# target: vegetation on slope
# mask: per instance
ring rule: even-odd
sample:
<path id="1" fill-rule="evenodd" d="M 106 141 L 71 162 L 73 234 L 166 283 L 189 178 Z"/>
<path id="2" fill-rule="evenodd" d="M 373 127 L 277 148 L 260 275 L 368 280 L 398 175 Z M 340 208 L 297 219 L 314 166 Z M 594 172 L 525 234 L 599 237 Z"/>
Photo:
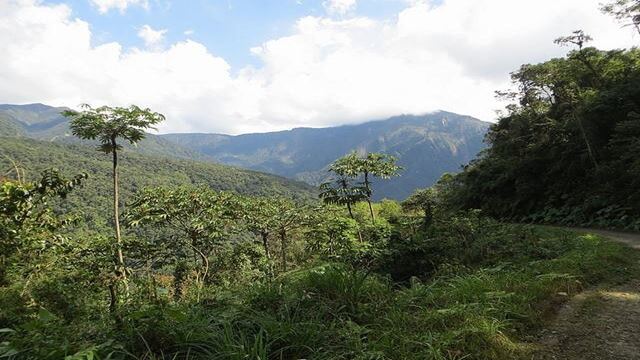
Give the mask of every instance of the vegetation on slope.
<path id="1" fill-rule="evenodd" d="M 373 152 L 381 151 L 398 157 L 402 166 L 413 170 L 389 182 L 379 182 L 377 200 L 387 197 L 397 199 L 406 198 L 414 189 L 432 185 L 443 172 L 456 171 L 470 160 L 484 147 L 482 140 L 489 124 L 470 117 L 446 112 L 439 112 L 420 116 L 403 115 L 380 121 L 373 121 L 353 126 L 345 126 L 320 129 L 303 128 L 280 132 L 234 136 L 214 134 L 183 134 L 155 135 L 149 134 L 134 147 L 124 143 L 128 150 L 146 155 L 214 162 L 275 174 L 317 185 L 327 180 L 326 167 L 336 158 L 355 150 Z M 0 136 L 15 137 L 24 137 L 53 142 L 92 145 L 91 141 L 81 140 L 72 136 L 68 121 L 60 114 L 68 108 L 60 108 L 39 104 L 23 105 L 0 105 Z"/>
<path id="2" fill-rule="evenodd" d="M 187 184 L 206 185 L 214 189 L 254 195 L 279 195 L 292 198 L 305 199 L 315 198 L 316 191 L 306 184 L 266 174 L 221 165 L 185 160 L 146 156 L 125 150 L 121 157 L 121 182 L 123 198 L 127 198 L 136 191 L 148 186 L 174 186 Z M 26 170 L 28 179 L 35 179 L 40 172 L 48 168 L 58 168 L 63 174 L 88 173 L 90 180 L 82 188 L 70 194 L 68 200 L 59 205 L 65 210 L 82 211 L 91 227 L 106 227 L 109 217 L 109 209 L 111 205 L 111 158 L 98 152 L 92 147 L 81 145 L 66 145 L 19 138 L 0 138 L 0 168 L 11 175 L 13 170 L 12 160 L 20 167 Z"/>
<path id="3" fill-rule="evenodd" d="M 639 259 L 635 253 L 595 237 L 525 226 L 503 225 L 473 213 L 451 214 L 436 206 L 430 227 L 421 230 L 422 214 L 402 211 L 398 203 L 387 201 L 373 206 L 378 216 L 376 226 L 371 225 L 366 202 L 355 206 L 355 221 L 336 208 L 306 212 L 314 221 L 302 221 L 302 226 L 293 233 L 286 249 L 291 269 L 286 271 L 278 256 L 269 258 L 252 237 L 229 242 L 228 235 L 216 238 L 209 259 L 210 276 L 202 277 L 201 262 L 189 256 L 189 237 L 157 228 L 164 217 L 147 205 L 141 205 L 142 213 L 157 216 L 152 226 L 135 227 L 129 235 L 127 257 L 131 271 L 131 298 L 118 310 L 123 321 L 114 321 L 110 314 L 101 266 L 109 267 L 100 240 L 70 238 L 73 249 L 40 251 L 38 257 L 22 257 L 24 264 L 10 267 L 10 285 L 0 287 L 1 320 L 4 325 L 1 349 L 9 358 L 130 359 L 371 359 L 409 359 L 514 358 L 528 354 L 532 347 L 522 341 L 561 300 L 591 283 L 625 280 Z M 160 190 L 150 191 L 143 197 L 173 200 Z M 276 240 L 269 245 L 273 254 L 280 254 L 281 244 Z M 188 219 L 188 212 L 172 212 L 179 219 Z M 364 233 L 363 243 L 355 235 L 356 227 Z M 239 228 L 244 227 L 242 217 L 232 222 Z M 174 206 L 192 206 L 177 200 Z M 225 209 L 206 207 L 215 213 Z M 47 272 L 35 271 L 46 265 Z"/>
<path id="4" fill-rule="evenodd" d="M 490 146 L 479 159 L 473 161 L 457 179 L 460 186 L 455 202 L 463 207 L 483 209 L 487 214 L 502 218 L 529 221 L 608 227 L 625 227 L 640 231 L 640 92 L 640 49 L 604 51 L 582 45 L 590 39 L 580 31 L 571 36 L 559 39 L 560 43 L 576 44 L 580 47 L 564 57 L 533 65 L 525 65 L 512 75 L 517 91 L 506 95 L 514 100 L 507 112 L 489 131 L 487 139 Z"/>

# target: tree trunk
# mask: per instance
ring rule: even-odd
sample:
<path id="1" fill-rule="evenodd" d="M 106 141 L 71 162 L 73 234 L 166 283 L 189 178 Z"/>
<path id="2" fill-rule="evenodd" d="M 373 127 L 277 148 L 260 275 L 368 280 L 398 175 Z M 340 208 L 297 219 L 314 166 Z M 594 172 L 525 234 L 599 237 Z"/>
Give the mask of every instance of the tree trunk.
<path id="1" fill-rule="evenodd" d="M 0 287 L 3 287 L 9 285 L 9 283 L 6 277 L 7 277 L 6 264 L 5 256 L 4 255 L 0 255 Z"/>
<path id="2" fill-rule="evenodd" d="M 115 322 L 115 327 L 118 329 L 124 329 L 124 322 L 122 316 L 118 311 L 118 305 L 117 284 L 117 280 L 116 280 L 108 284 L 109 295 L 110 293 L 110 299 L 109 310 Z"/>
<path id="3" fill-rule="evenodd" d="M 108 286 L 110 297 L 110 302 L 109 307 L 110 313 L 115 314 L 117 310 L 117 299 L 118 299 L 116 291 L 116 287 L 114 283 L 110 283 Z"/>
<path id="4" fill-rule="evenodd" d="M 367 201 L 370 212 L 370 216 L 371 215 L 373 225 L 375 225 L 376 221 L 375 222 L 375 217 L 374 212 L 372 208 L 372 204 L 370 199 L 368 196 Z"/>
<path id="5" fill-rule="evenodd" d="M 204 287 L 205 281 L 208 275 L 209 265 L 209 261 L 207 256 L 193 244 L 195 241 L 193 238 L 191 246 L 200 258 L 202 263 L 201 265 L 201 269 L 198 273 L 198 280 L 197 278 L 198 285 L 197 302 L 199 302 L 201 297 L 201 293 Z"/>
<path id="6" fill-rule="evenodd" d="M 349 203 L 345 204 L 347 205 L 348 211 L 351 218 L 355 220 L 355 218 L 352 211 L 351 204 Z"/>
<path id="7" fill-rule="evenodd" d="M 372 206 L 371 200 L 372 190 L 371 192 L 368 176 L 369 175 L 367 171 L 364 172 L 365 188 L 367 192 L 367 201 L 371 216 L 373 225 L 375 225 L 375 217 L 374 212 Z"/>
<path id="8" fill-rule="evenodd" d="M 121 234 L 119 220 L 119 187 L 118 183 L 119 179 L 118 174 L 118 165 L 117 144 L 115 138 L 112 138 L 111 144 L 113 151 L 113 176 L 114 198 L 113 206 L 114 214 L 114 222 L 116 238 L 116 253 L 117 263 L 116 276 L 123 281 L 125 295 L 125 299 L 128 299 L 129 295 L 129 291 L 126 270 L 123 254 Z"/>
<path id="9" fill-rule="evenodd" d="M 274 276 L 274 268 L 273 264 L 271 260 L 271 256 L 269 250 L 268 238 L 269 234 L 268 232 L 261 232 L 261 236 L 264 249 L 268 264 L 268 280 L 271 281 L 271 280 Z"/>

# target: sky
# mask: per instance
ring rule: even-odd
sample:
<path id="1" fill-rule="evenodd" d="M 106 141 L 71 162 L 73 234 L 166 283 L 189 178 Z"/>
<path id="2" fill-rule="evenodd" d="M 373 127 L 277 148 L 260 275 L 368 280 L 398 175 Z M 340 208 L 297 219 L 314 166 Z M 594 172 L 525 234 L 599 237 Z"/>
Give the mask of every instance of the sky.
<path id="1" fill-rule="evenodd" d="M 160 132 L 211 132 L 233 134 L 282 130 L 297 127 L 321 127 L 355 123 L 402 114 L 419 114 L 443 110 L 474 116 L 485 121 L 494 121 L 505 104 L 495 99 L 494 92 L 511 87 L 509 74 L 525 63 L 536 63 L 565 54 L 569 49 L 553 44 L 553 39 L 581 28 L 595 39 L 593 45 L 604 49 L 625 48 L 639 44 L 639 36 L 599 11 L 600 0 L 68 0 L 0 0 L 0 103 L 24 104 L 37 102 L 74 108 L 81 104 L 121 106 L 136 104 L 165 114 L 168 118 L 159 128 Z"/>

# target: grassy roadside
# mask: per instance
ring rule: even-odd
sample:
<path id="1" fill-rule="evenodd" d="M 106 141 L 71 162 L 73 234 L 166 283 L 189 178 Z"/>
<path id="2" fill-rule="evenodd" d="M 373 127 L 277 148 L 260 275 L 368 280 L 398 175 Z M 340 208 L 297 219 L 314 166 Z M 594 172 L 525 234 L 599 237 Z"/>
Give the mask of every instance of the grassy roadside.
<path id="1" fill-rule="evenodd" d="M 432 256 L 449 249 L 448 261 L 440 261 L 430 276 L 398 284 L 382 272 L 367 272 L 342 263 L 322 263 L 286 274 L 271 282 L 260 283 L 237 290 L 213 294 L 203 303 L 150 305 L 138 306 L 129 313 L 129 321 L 118 332 L 92 337 L 81 352 L 63 347 L 51 335 L 53 330 L 62 338 L 74 335 L 81 327 L 86 333 L 89 322 L 69 323 L 47 316 L 31 323 L 11 338 L 16 347 L 38 346 L 38 358 L 55 358 L 82 359 L 343 359 L 510 359 L 529 358 L 535 350 L 533 334 L 537 333 L 560 305 L 585 288 L 596 285 L 624 283 L 638 274 L 638 252 L 599 237 L 550 228 L 493 224 L 490 230 L 485 227 L 467 248 L 435 241 L 435 245 L 441 246 Z M 465 263 L 459 260 L 477 252 L 484 255 L 482 261 Z M 98 319 L 92 322 L 96 334 L 102 333 Z M 36 335 L 44 338 L 48 343 L 37 341 Z"/>
<path id="2" fill-rule="evenodd" d="M 384 276 L 364 273 L 341 264 L 326 264 L 288 274 L 274 283 L 253 288 L 230 305 L 216 306 L 205 314 L 199 313 L 191 319 L 210 319 L 199 328 L 185 319 L 154 324 L 153 333 L 187 334 L 179 329 L 188 323 L 190 337 L 183 338 L 176 344 L 199 344 L 189 349 L 191 356 L 224 354 L 226 359 L 254 358 L 269 359 L 513 359 L 527 357 L 535 348 L 525 340 L 542 327 L 546 319 L 564 302 L 583 289 L 596 284 L 624 282 L 637 273 L 638 253 L 599 237 L 548 228 L 528 227 L 528 246 L 519 249 L 520 255 L 486 266 L 473 268 L 452 264 L 442 266 L 430 280 L 422 282 L 414 278 L 408 286 L 399 287 Z"/>

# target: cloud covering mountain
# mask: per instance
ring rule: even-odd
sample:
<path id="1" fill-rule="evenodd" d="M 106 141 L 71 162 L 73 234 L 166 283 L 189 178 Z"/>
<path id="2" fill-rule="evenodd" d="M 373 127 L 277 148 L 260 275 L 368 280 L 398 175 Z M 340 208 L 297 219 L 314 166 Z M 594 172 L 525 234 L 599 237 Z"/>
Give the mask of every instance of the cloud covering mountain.
<path id="1" fill-rule="evenodd" d="M 501 105 L 493 97 L 494 91 L 509 86 L 508 74 L 524 62 L 533 62 L 561 54 L 567 50 L 552 44 L 554 38 L 580 28 L 593 35 L 597 46 L 607 48 L 628 46 L 634 43 L 631 30 L 621 30 L 618 23 L 598 11 L 600 0 L 445 0 L 440 2 L 410 1 L 399 13 L 384 19 L 361 16 L 355 11 L 362 6 L 353 1 L 326 2 L 327 7 L 334 7 L 335 16 L 315 14 L 299 18 L 287 34 L 266 40 L 249 49 L 259 60 L 258 66 L 234 66 L 201 43 L 187 36 L 180 41 L 161 41 L 155 35 L 151 45 L 143 48 L 126 46 L 117 41 L 101 42 L 88 21 L 78 17 L 71 6 L 31 0 L 0 1 L 0 101 L 6 103 L 24 103 L 41 102 L 60 106 L 84 103 L 120 105 L 135 103 L 165 113 L 169 119 L 160 129 L 166 132 L 210 132 L 239 133 L 287 129 L 300 126 L 330 126 L 390 116 L 400 113 L 422 113 L 444 108 L 489 120 Z M 123 12 L 131 5 L 147 5 L 144 1 L 93 1 L 104 13 L 113 8 Z M 134 36 L 141 29 L 166 29 L 146 24 L 130 24 Z M 167 28 L 163 36 L 175 33 L 175 29 Z M 118 12 L 110 12 L 104 16 L 120 16 Z"/>

